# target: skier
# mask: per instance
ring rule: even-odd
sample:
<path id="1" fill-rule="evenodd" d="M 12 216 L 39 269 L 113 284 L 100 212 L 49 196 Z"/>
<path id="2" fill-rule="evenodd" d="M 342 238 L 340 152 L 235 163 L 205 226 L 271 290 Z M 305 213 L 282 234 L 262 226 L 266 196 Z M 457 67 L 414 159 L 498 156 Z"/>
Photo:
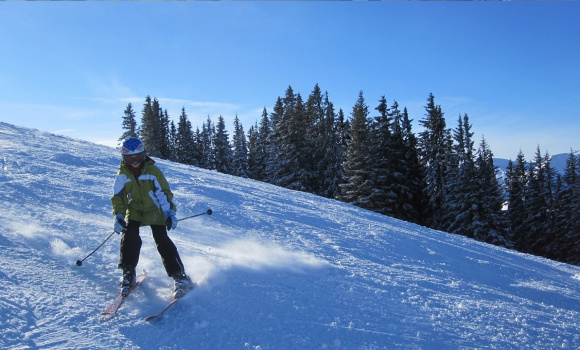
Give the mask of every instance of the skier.
<path id="1" fill-rule="evenodd" d="M 141 140 L 135 137 L 130 137 L 123 141 L 121 149 L 122 160 L 114 182 L 114 194 L 111 199 L 115 219 L 114 226 L 114 231 L 121 234 L 119 268 L 123 270 L 123 275 L 120 281 L 121 294 L 126 295 L 136 282 L 136 275 L 135 271 L 139 258 L 142 241 L 139 234 L 140 226 L 150 226 L 158 251 L 167 274 L 174 279 L 174 297 L 179 298 L 195 285 L 186 274 L 176 247 L 167 234 L 167 230 L 176 228 L 178 221 L 176 217 L 176 205 L 172 202 L 173 196 L 166 178 L 151 158 L 146 155 L 145 148 Z"/>

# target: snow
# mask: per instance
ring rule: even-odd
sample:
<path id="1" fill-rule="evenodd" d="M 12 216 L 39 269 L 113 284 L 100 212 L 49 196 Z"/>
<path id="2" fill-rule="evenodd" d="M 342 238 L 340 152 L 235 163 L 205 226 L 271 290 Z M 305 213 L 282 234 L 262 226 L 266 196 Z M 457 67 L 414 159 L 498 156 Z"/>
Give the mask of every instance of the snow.
<path id="1" fill-rule="evenodd" d="M 148 227 L 142 229 L 143 247 L 138 268 L 147 270 L 149 277 L 112 318 L 99 315 L 117 295 L 119 238 L 116 234 L 78 268 L 74 263 L 92 251 L 112 232 L 113 222 L 110 205 L 114 175 L 120 159 L 115 149 L 0 122 L 0 321 L 0 349 L 449 349 L 580 349 L 580 268 L 526 255 L 375 214 L 340 202 L 162 160 L 157 161 L 174 190 L 179 218 L 213 210 L 213 216 L 204 215 L 183 221 L 170 233 L 180 252 L 188 273 L 200 285 L 157 322 L 149 323 L 143 319 L 157 311 L 170 298 L 172 282 L 163 269 Z"/>

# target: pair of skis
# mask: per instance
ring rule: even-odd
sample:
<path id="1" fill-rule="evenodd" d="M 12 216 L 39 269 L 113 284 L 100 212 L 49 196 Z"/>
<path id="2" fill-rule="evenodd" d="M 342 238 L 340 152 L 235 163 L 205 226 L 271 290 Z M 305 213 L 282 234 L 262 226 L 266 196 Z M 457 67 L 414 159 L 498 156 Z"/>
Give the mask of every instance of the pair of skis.
<path id="1" fill-rule="evenodd" d="M 147 276 L 146 272 L 144 270 L 143 273 L 137 277 L 136 283 L 134 287 L 130 289 L 128 293 L 125 295 L 120 294 L 102 313 L 102 315 L 114 315 L 124 302 L 131 293 L 136 289 L 143 283 Z M 180 298 L 174 298 L 166 304 L 159 312 L 153 315 L 147 317 L 145 320 L 149 322 L 156 320 L 162 317 L 164 313 L 174 305 Z"/>

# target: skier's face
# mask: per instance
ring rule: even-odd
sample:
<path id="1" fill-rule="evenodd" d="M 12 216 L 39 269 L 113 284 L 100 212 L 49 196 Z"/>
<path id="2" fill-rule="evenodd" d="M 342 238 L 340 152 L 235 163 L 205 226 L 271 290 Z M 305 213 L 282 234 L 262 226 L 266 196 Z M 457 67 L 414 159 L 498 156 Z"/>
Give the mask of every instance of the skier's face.
<path id="1" fill-rule="evenodd" d="M 144 158 L 144 152 L 142 153 L 131 155 L 124 155 L 123 158 L 124 162 L 135 168 L 139 167 L 139 165 L 143 162 Z"/>

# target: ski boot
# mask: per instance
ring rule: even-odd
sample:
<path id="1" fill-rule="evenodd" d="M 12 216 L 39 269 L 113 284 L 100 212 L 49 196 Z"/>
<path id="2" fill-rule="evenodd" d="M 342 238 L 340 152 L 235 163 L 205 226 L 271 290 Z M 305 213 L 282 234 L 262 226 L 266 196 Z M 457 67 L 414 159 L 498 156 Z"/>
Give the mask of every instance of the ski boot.
<path id="1" fill-rule="evenodd" d="M 136 276 L 135 269 L 133 268 L 123 268 L 123 275 L 121 278 L 119 283 L 121 288 L 121 295 L 126 296 L 128 295 L 130 290 L 135 287 L 136 283 Z"/>
<path id="2" fill-rule="evenodd" d="M 195 283 L 191 281 L 191 279 L 185 274 L 181 274 L 181 273 L 174 276 L 173 275 L 174 281 L 174 292 L 173 297 L 177 299 L 182 297 L 189 291 L 195 287 Z"/>

